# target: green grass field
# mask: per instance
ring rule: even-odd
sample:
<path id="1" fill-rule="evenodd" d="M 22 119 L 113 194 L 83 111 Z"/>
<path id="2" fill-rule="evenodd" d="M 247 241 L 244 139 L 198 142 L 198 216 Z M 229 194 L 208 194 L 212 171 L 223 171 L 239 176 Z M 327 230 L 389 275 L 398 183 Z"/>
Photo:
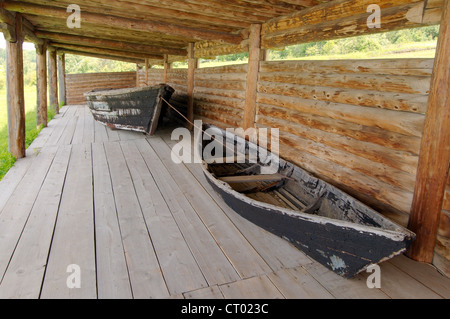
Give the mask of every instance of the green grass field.
<path id="1" fill-rule="evenodd" d="M 7 97 L 6 90 L 0 90 L 0 181 L 3 177 L 14 164 L 16 160 L 8 151 L 8 138 L 7 115 Z M 35 87 L 25 87 L 25 97 L 26 119 L 26 148 L 30 145 L 40 132 L 41 128 L 37 128 L 36 121 L 36 102 L 37 96 Z M 49 112 L 49 120 L 55 115 Z"/>

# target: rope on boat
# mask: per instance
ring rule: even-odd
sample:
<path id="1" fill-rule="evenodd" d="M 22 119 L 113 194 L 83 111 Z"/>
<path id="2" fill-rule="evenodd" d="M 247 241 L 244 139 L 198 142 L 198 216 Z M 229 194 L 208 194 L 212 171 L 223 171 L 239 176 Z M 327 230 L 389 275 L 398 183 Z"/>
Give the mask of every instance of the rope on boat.
<path id="1" fill-rule="evenodd" d="M 222 141 L 219 141 L 211 135 L 205 131 L 204 131 L 202 127 L 199 127 L 194 124 L 196 123 L 193 123 L 185 116 L 178 110 L 173 106 L 165 99 L 162 97 L 160 98 L 171 108 L 175 111 L 190 124 L 194 127 L 198 129 L 205 134 L 211 138 L 217 141 L 225 147 L 233 152 L 233 154 L 234 154 L 236 150 L 223 143 Z"/>

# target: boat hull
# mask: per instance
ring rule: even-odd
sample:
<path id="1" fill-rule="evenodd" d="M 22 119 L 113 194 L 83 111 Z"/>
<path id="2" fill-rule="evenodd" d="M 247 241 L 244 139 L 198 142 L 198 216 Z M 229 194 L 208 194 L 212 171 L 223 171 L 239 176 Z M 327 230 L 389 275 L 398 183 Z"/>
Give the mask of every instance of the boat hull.
<path id="1" fill-rule="evenodd" d="M 164 115 L 167 106 L 163 99 L 168 101 L 174 92 L 173 88 L 167 85 L 162 84 L 157 86 L 138 88 L 110 90 L 109 89 L 94 90 L 84 94 L 95 120 L 113 128 L 129 130 L 141 132 L 153 135 L 157 128 L 158 124 Z"/>
<path id="2" fill-rule="evenodd" d="M 309 213 L 305 213 L 280 207 L 255 200 L 234 190 L 229 184 L 221 180 L 211 172 L 211 164 L 203 163 L 203 171 L 208 181 L 216 192 L 221 196 L 227 205 L 244 218 L 272 233 L 287 240 L 310 257 L 345 278 L 351 278 L 371 265 L 379 263 L 403 252 L 407 249 L 415 237 L 413 233 L 396 224 L 337 188 L 311 175 L 297 166 L 280 159 L 280 173 L 284 174 L 289 171 L 289 178 L 282 188 L 294 194 L 294 188 L 302 188 L 302 192 L 309 195 L 318 193 L 319 188 L 324 195 L 319 208 L 329 215 L 337 215 L 336 210 L 344 218 L 338 219 Z M 202 151 L 204 146 L 204 142 L 199 142 L 197 150 Z"/>

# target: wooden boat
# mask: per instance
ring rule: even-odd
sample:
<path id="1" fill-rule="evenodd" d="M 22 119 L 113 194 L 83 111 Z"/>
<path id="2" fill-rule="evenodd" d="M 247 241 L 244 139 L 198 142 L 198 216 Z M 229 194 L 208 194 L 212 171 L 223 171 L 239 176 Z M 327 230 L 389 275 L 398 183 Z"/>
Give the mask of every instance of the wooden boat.
<path id="1" fill-rule="evenodd" d="M 173 87 L 163 84 L 157 86 L 121 89 L 101 89 L 93 90 L 84 94 L 95 120 L 113 128 L 137 131 L 153 135 L 157 128 L 158 124 L 164 115 L 167 105 L 162 99 L 163 97 L 168 102 L 174 91 Z"/>
<path id="2" fill-rule="evenodd" d="M 210 142 L 196 139 L 197 150 L 202 159 L 204 173 L 208 181 L 229 206 L 242 216 L 257 225 L 287 240 L 311 257 L 343 277 L 351 278 L 371 265 L 391 258 L 405 251 L 415 238 L 415 234 L 391 221 L 354 198 L 328 183 L 311 175 L 296 165 L 278 158 L 276 173 L 264 174 L 268 166 L 276 162 L 277 156 L 241 138 L 210 125 L 204 125 L 203 129 L 210 133 L 212 128 L 216 141 L 218 135 L 226 136 L 220 143 L 234 145 L 245 145 L 246 154 L 235 158 L 240 158 L 241 162 L 228 163 L 231 157 L 225 157 L 227 163 L 218 163 L 216 156 L 210 157 L 203 152 Z M 221 153 L 226 154 L 229 147 Z"/>

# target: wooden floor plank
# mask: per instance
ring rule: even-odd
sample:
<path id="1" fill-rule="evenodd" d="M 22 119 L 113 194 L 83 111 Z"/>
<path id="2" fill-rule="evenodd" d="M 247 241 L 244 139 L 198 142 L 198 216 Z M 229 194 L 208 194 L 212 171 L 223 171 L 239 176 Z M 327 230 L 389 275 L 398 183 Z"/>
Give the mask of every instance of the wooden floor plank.
<path id="1" fill-rule="evenodd" d="M 57 145 L 64 132 L 68 124 L 75 115 L 77 108 L 73 106 L 69 107 L 68 107 L 67 111 L 56 121 L 56 124 L 52 132 L 45 145 Z"/>
<path id="2" fill-rule="evenodd" d="M 57 151 L 57 147 L 49 147 L 42 151 L 33 162 L 25 175 L 9 198 L 0 214 L 0 276 L 3 276 L 28 218 L 49 169 Z"/>
<path id="3" fill-rule="evenodd" d="M 444 298 L 449 299 L 450 297 L 450 278 L 444 276 L 432 265 L 418 262 L 414 261 L 403 255 L 400 255 L 388 261 L 399 269 L 403 271 L 412 277 Z"/>
<path id="4" fill-rule="evenodd" d="M 103 145 L 95 142 L 92 146 L 93 163 L 95 226 L 96 250 L 97 274 L 98 299 L 127 299 L 132 298 L 132 293 L 128 271 L 117 214 L 109 169 L 107 160 Z"/>
<path id="5" fill-rule="evenodd" d="M 229 219 L 218 205 L 214 201 L 187 169 L 183 164 L 177 164 L 172 161 L 171 156 L 171 150 L 167 144 L 159 137 L 156 137 L 147 139 L 173 178 L 177 180 L 179 186 L 193 207 L 232 263 L 242 278 L 247 278 L 263 274 L 271 271 L 271 269 Z"/>
<path id="6" fill-rule="evenodd" d="M 72 142 L 71 143 L 75 145 L 76 144 L 82 144 L 83 142 L 83 136 L 84 132 L 85 120 L 84 116 L 77 116 L 78 118 L 78 120 L 76 124 L 75 130 L 73 134 Z"/>
<path id="7" fill-rule="evenodd" d="M 86 105 L 83 109 L 83 114 L 82 116 L 84 120 L 85 125 L 83 133 L 83 143 L 93 143 L 95 140 L 94 119 L 92 115 L 91 114 L 90 110 Z"/>
<path id="8" fill-rule="evenodd" d="M 188 201 L 178 186 L 176 181 L 172 178 L 170 174 L 160 161 L 157 155 L 145 139 L 139 139 L 133 141 L 137 146 L 148 166 L 154 179 L 158 186 L 176 221 L 186 240 L 209 285 L 212 285 L 235 281 L 240 279 L 239 275 L 223 253 L 210 233 Z"/>
<path id="9" fill-rule="evenodd" d="M 229 207 L 211 186 L 206 179 L 202 170 L 201 165 L 194 163 L 185 163 L 186 167 L 208 193 L 211 197 L 224 212 L 233 223 L 247 239 L 259 254 L 271 268 L 274 272 L 284 268 L 293 268 L 313 262 L 307 256 L 285 240 L 268 232 L 252 223 L 242 217 Z M 171 147 L 179 142 L 170 140 L 170 133 L 163 136 L 164 141 Z M 182 142 L 183 147 L 183 151 L 192 152 L 192 150 L 189 146 L 189 141 Z"/>
<path id="10" fill-rule="evenodd" d="M 121 142 L 121 146 L 126 160 L 146 223 L 160 264 L 169 290 L 171 295 L 181 294 L 184 292 L 199 289 L 208 285 L 185 240 L 154 180 L 145 162 L 135 144 L 127 142 Z"/>
<path id="11" fill-rule="evenodd" d="M 338 275 L 315 261 L 314 263 L 301 266 L 312 276 L 330 293 L 337 299 L 385 299 L 389 298 L 384 292 L 376 288 L 371 289 L 367 287 L 366 279 L 361 276 L 358 276 L 353 279 L 346 279 Z"/>
<path id="12" fill-rule="evenodd" d="M 226 299 L 284 299 L 284 297 L 271 281 L 270 281 L 268 277 L 264 275 L 265 276 L 254 277 L 238 281 L 228 284 L 220 285 L 219 287 L 225 298 Z"/>
<path id="13" fill-rule="evenodd" d="M 81 117 L 77 115 L 70 118 L 58 142 L 59 145 L 64 145 L 71 144 L 75 131 L 77 127 L 77 123 L 80 118 Z M 77 112 L 78 114 L 78 109 Z"/>
<path id="14" fill-rule="evenodd" d="M 118 130 L 113 128 L 107 127 L 106 126 L 106 130 L 108 137 L 108 141 L 112 142 L 116 141 L 120 141 Z"/>
<path id="15" fill-rule="evenodd" d="M 43 278 L 58 210 L 71 150 L 71 146 L 62 146 L 59 149 L 50 168 L 46 178 L 39 193 L 8 268 L 0 285 L 0 298 L 27 299 L 31 298 L 35 299 L 39 298 L 40 290 Z"/>
<path id="16" fill-rule="evenodd" d="M 283 295 L 286 299 L 333 299 L 334 297 L 318 282 L 308 273 L 301 267 L 296 267 L 298 268 L 283 269 L 273 273 L 267 274 L 268 277 Z"/>
<path id="17" fill-rule="evenodd" d="M 224 299 L 224 297 L 218 286 L 214 285 L 215 286 L 212 286 L 188 292 L 183 294 L 185 299 Z"/>
<path id="18" fill-rule="evenodd" d="M 151 241 L 145 223 L 137 196 L 119 143 L 115 142 L 104 144 L 109 166 L 118 216 L 130 277 L 133 294 L 134 298 L 164 298 L 169 296 L 169 292 L 166 285 Z"/>
<path id="19" fill-rule="evenodd" d="M 413 298 L 428 299 L 439 299 L 443 298 L 412 277 L 399 269 L 389 262 L 380 263 L 380 272 L 381 286 L 380 290 L 393 299 L 409 299 Z M 363 279 L 367 278 L 367 273 L 361 273 Z"/>
<path id="20" fill-rule="evenodd" d="M 94 121 L 94 122 L 95 142 L 99 143 L 108 141 L 108 135 L 106 129 L 107 129 L 105 125 L 101 124 L 100 122 Z"/>
<path id="21" fill-rule="evenodd" d="M 40 298 L 74 299 L 82 298 L 91 299 L 97 297 L 96 282 L 94 227 L 92 172 L 91 145 L 73 145 L 60 205 L 43 286 Z M 67 267 L 77 265 L 80 271 L 81 284 L 80 288 L 72 288 L 67 285 L 67 281 L 73 269 Z"/>

